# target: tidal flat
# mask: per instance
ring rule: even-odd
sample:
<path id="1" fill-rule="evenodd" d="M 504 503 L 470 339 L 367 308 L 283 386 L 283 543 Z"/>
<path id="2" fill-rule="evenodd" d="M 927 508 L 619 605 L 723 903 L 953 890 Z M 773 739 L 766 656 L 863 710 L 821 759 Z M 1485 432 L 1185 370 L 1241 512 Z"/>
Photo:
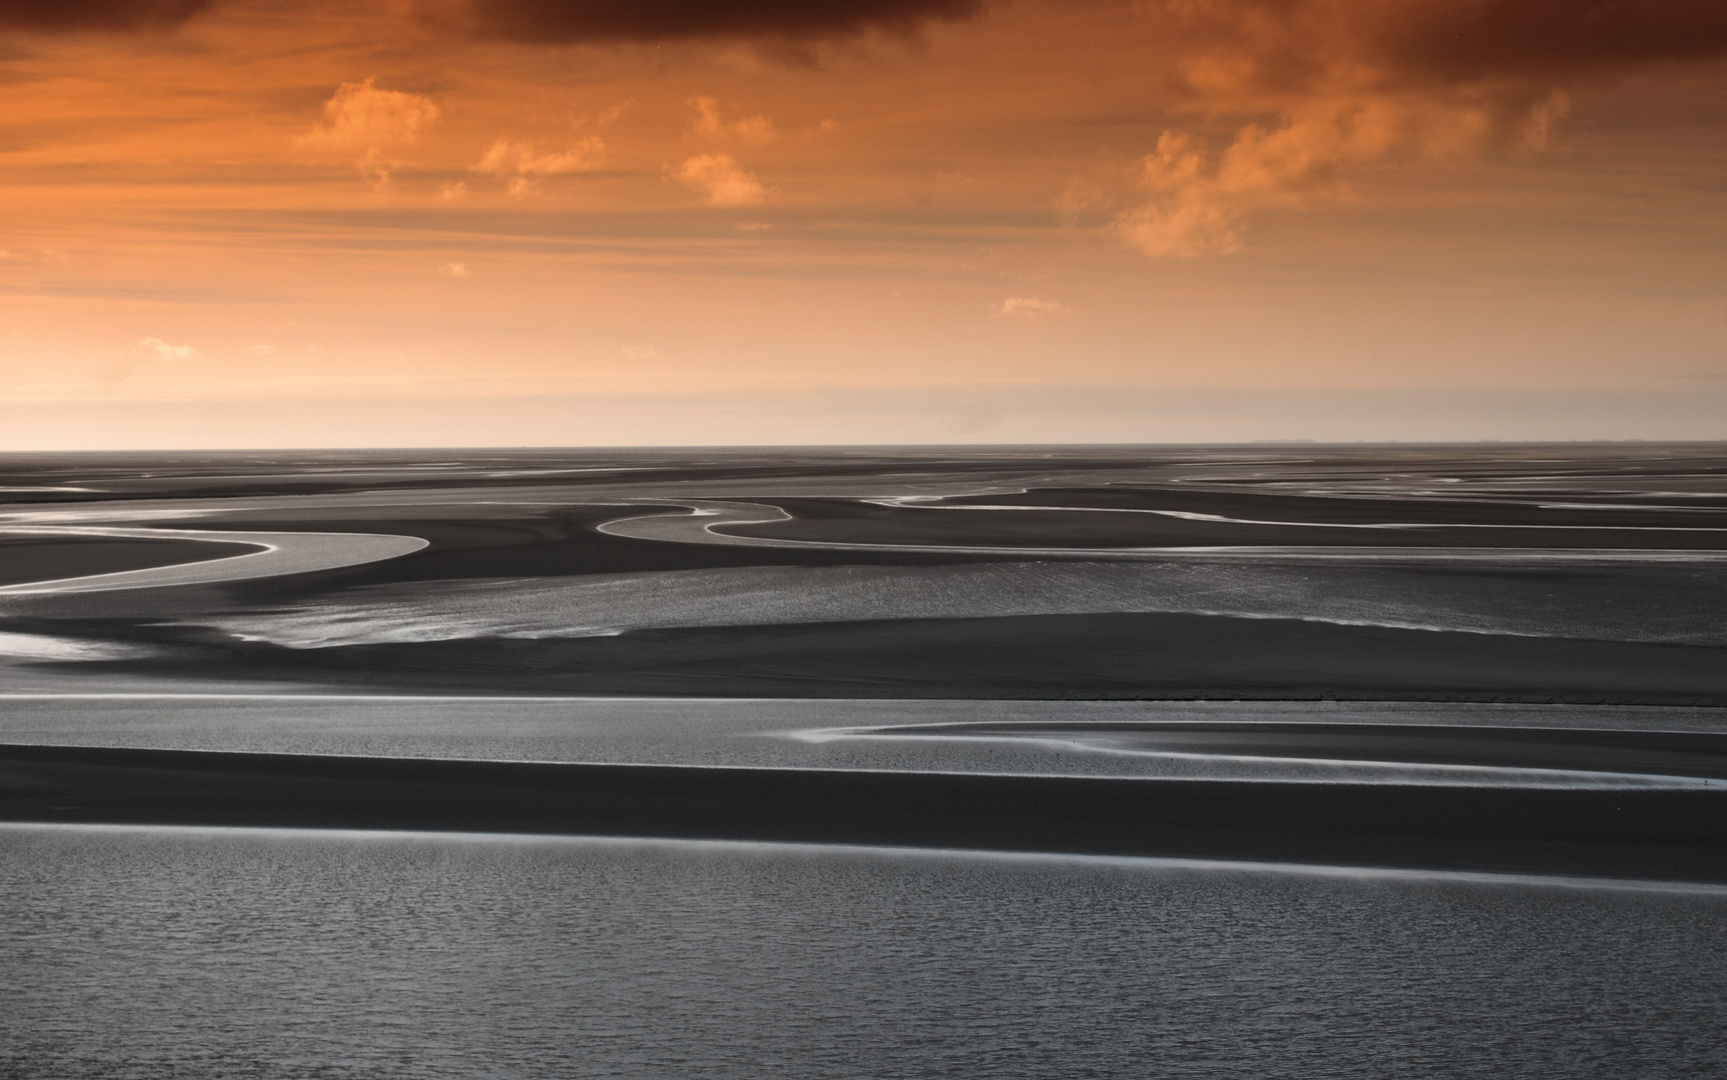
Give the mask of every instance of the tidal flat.
<path id="1" fill-rule="evenodd" d="M 7 456 L 0 465 L 0 837 L 7 859 L 1 1064 L 19 1075 L 806 1075 L 816 1067 L 896 1075 L 1101 1075 L 1378 1075 L 1389 1061 L 1436 1075 L 1709 1075 L 1722 1050 L 1702 1016 L 1727 992 L 1713 965 L 1684 962 L 1722 945 L 1727 879 L 1727 451 L 1713 444 L 625 451 L 621 450 Z M 278 1009 L 298 1036 L 234 1037 Z M 882 1024 L 906 1034 L 908 1050 L 870 1056 Z M 1465 986 L 1487 987 L 1493 1020 L 1472 1019 Z M 803 986 L 812 1015 L 795 1014 L 780 986 Z M 466 986 L 480 1005 L 452 1020 Z M 377 982 L 364 1009 L 343 996 Z"/>

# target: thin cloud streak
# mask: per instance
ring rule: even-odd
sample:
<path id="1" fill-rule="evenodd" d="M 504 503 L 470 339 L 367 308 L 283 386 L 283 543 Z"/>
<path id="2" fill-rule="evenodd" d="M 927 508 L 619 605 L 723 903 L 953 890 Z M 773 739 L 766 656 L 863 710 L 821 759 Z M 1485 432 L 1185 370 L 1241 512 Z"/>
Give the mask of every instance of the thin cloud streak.
<path id="1" fill-rule="evenodd" d="M 135 343 L 136 351 L 153 358 L 163 360 L 183 360 L 199 358 L 202 354 L 197 349 L 189 345 L 175 345 L 156 337 L 144 337 Z"/>
<path id="2" fill-rule="evenodd" d="M 998 309 L 998 314 L 1005 317 L 1073 316 L 1079 314 L 1078 310 L 1062 303 L 1029 297 L 1011 297 L 1002 301 Z"/>
<path id="3" fill-rule="evenodd" d="M 723 4 L 696 0 L 567 0 L 558 4 L 537 0 L 415 0 L 414 14 L 427 24 L 477 37 L 541 43 L 652 42 L 687 40 L 785 39 L 807 41 L 852 37 L 873 30 L 906 33 L 929 21 L 966 19 L 979 15 L 988 5 L 987 0 L 829 0 L 820 4 L 799 0 L 732 0 Z"/>

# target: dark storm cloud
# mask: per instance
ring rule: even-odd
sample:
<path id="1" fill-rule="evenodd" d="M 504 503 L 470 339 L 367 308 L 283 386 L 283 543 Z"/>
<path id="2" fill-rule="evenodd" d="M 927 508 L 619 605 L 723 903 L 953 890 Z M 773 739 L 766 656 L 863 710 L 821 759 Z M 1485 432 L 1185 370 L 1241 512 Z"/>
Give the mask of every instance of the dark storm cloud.
<path id="1" fill-rule="evenodd" d="M 212 6 L 213 0 L 0 0 L 0 27 L 50 32 L 87 31 L 133 31 L 173 28 Z"/>
<path id="2" fill-rule="evenodd" d="M 1698 61 L 1727 55 L 1727 4 L 1719 0 L 1279 0 L 1164 0 L 1155 7 L 1170 16 L 1169 36 L 1187 55 L 1216 51 L 1250 63 L 1236 71 L 1267 88 L 1295 89 L 1334 79 L 1345 69 L 1358 76 L 1365 64 L 1383 84 L 1456 84 L 1484 80 L 1524 80 L 1544 83 L 1584 80 L 1664 61 Z"/>
<path id="3" fill-rule="evenodd" d="M 1389 55 L 1406 61 L 1412 68 L 1451 78 L 1514 76 L 1584 77 L 1653 62 L 1702 60 L 1727 54 L 1727 4 L 1717 0 L 1455 0 L 1449 3 L 1429 2 L 1411 5 L 1410 20 L 1386 41 Z"/>
<path id="4" fill-rule="evenodd" d="M 989 0 L 417 0 L 416 9 L 423 20 L 480 36 L 548 43 L 709 39 L 781 38 L 808 40 L 846 36 L 873 29 L 907 31 L 926 21 L 964 18 L 981 12 Z"/>

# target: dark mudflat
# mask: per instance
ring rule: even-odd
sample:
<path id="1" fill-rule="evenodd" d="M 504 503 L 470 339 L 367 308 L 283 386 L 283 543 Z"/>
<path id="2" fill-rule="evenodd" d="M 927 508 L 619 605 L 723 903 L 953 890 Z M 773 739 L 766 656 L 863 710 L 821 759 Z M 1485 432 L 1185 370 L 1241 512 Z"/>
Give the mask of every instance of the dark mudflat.
<path id="1" fill-rule="evenodd" d="M 1461 725 L 1240 721 L 1039 721 L 1006 723 L 974 722 L 895 726 L 866 733 L 897 738 L 1088 740 L 1128 751 L 1260 757 L 1346 762 L 1407 763 L 1523 769 L 1558 769 L 1620 774 L 1642 774 L 1727 780 L 1727 732 L 1592 729 L 1565 727 L 1496 727 Z"/>
<path id="2" fill-rule="evenodd" d="M 248 544 L 184 540 L 105 539 L 56 537 L 52 539 L 0 540 L 0 586 L 162 567 L 256 553 L 261 548 Z"/>
<path id="3" fill-rule="evenodd" d="M 1397 868 L 1565 874 L 1727 883 L 1727 792 L 1712 790 L 1576 790 L 1138 780 L 912 773 L 540 764 L 37 746 L 0 746 L 0 821 L 414 830 L 752 840 L 1243 860 Z"/>
<path id="4" fill-rule="evenodd" d="M 1143 497 L 1144 507 L 1110 505 L 1124 500 L 1120 489 L 1096 489 L 1046 500 L 1046 491 L 913 506 L 887 506 L 840 499 L 758 498 L 789 513 L 791 520 L 720 526 L 717 531 L 734 536 L 836 544 L 949 545 L 983 550 L 1018 546 L 1084 549 L 1234 546 L 1415 547 L 1551 549 L 1720 549 L 1727 546 L 1727 511 L 1689 506 L 1684 510 L 1568 510 L 1505 502 L 1430 503 L 1414 500 L 1269 498 L 1251 492 L 1155 491 Z M 1211 514 L 1221 521 L 1167 516 L 1165 511 Z M 1014 510 L 979 509 L 979 505 L 1024 506 Z"/>
<path id="5" fill-rule="evenodd" d="M 1191 614 L 1111 613 L 968 619 L 923 619 L 796 625 L 654 629 L 603 637 L 530 639 L 468 638 L 450 641 L 297 649 L 209 636 L 198 638 L 160 624 L 79 624 L 78 633 L 174 646 L 180 651 L 150 660 L 88 666 L 160 676 L 252 678 L 401 691 L 469 691 L 647 696 L 1447 700 L 1727 706 L 1727 648 L 1456 633 Z"/>

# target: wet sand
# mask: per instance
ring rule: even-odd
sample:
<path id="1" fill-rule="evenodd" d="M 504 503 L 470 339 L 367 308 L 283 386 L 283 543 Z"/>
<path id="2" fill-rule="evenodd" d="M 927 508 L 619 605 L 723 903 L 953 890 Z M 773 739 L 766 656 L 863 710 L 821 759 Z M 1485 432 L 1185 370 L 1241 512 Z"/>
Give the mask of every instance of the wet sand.
<path id="1" fill-rule="evenodd" d="M 1720 447 L 1561 447 L 868 451 L 593 451 L 15 457 L 0 463 L 0 523 L 64 536 L 20 538 L 0 589 L 1 676 L 16 686 L 256 687 L 321 693 L 671 698 L 1515 702 L 1726 707 L 1727 455 Z M 0 748 L 0 820 L 587 834 L 974 848 L 1727 881 L 1727 755 L 1712 732 L 1544 733 L 1221 722 L 1213 725 L 976 725 L 841 733 L 849 739 L 1089 740 L 1084 752 L 1231 758 L 1234 768 L 1137 778 L 866 770 L 892 758 L 836 748 L 843 770 L 726 767 L 695 750 L 675 764 L 532 764 L 374 757 L 294 756 L 212 734 L 209 752 L 90 747 Z M 125 558 L 205 559 L 223 550 L 210 540 L 268 536 L 272 556 L 230 560 L 217 576 L 149 573 L 91 591 L 13 589 L 7 585 L 132 567 Z M 1161 555 L 1158 548 L 1211 546 L 1222 554 Z M 1281 763 L 1253 780 L 1252 756 Z"/>
<path id="2" fill-rule="evenodd" d="M 1040 546 L 1081 549 L 1210 546 L 1447 547 L 1543 549 L 1650 549 L 1716 551 L 1727 549 L 1727 509 L 1711 506 L 1624 508 L 1355 498 L 1351 499 L 1265 495 L 1251 492 L 1153 491 L 1130 493 L 1113 488 L 1081 491 L 1045 491 L 972 497 L 909 505 L 881 505 L 842 500 L 778 499 L 772 501 L 790 520 L 718 525 L 715 529 L 728 536 L 824 543 L 1001 547 Z"/>
<path id="3" fill-rule="evenodd" d="M 127 570 L 44 580 L 32 580 L 0 587 L 0 595 L 43 596 L 112 592 L 126 592 L 291 576 L 391 559 L 426 548 L 428 542 L 416 537 L 385 534 L 302 532 L 274 533 L 200 529 L 141 528 L 118 526 L 65 526 L 66 534 L 75 539 L 90 534 L 140 539 L 178 539 L 206 545 L 243 546 L 241 554 Z M 54 536 L 53 526 L 39 526 L 33 531 L 39 535 Z"/>
<path id="4" fill-rule="evenodd" d="M 86 665 L 90 670 L 197 679 L 219 671 L 228 677 L 407 692 L 482 691 L 495 693 L 747 697 L 1189 699 L 1560 701 L 1591 704 L 1727 705 L 1727 648 L 1357 627 L 1294 620 L 1151 613 L 961 619 L 903 619 L 878 622 L 640 630 L 612 636 L 529 639 L 483 638 L 301 649 L 183 634 L 157 659 Z M 167 635 L 159 626 L 104 623 L 96 637 L 161 645 Z"/>
<path id="5" fill-rule="evenodd" d="M 63 747 L 0 746 L 0 821 L 478 832 L 748 840 L 1195 858 L 1416 869 L 1439 869 L 1727 883 L 1727 792 L 1710 790 L 1584 790 L 1096 779 L 920 773 L 537 764 Z"/>
<path id="6" fill-rule="evenodd" d="M 1727 705 L 1727 647 L 1717 615 L 1727 601 L 1727 457 L 1718 446 L 1634 447 L 1163 448 L 1041 451 L 586 451 L 240 455 L 43 455 L 8 458 L 2 518 L 47 527 L 271 536 L 327 546 L 332 557 L 285 565 L 262 558 L 232 560 L 225 580 L 38 596 L 0 584 L 0 632 L 77 643 L 27 673 L 265 682 L 397 692 L 842 697 L 1452 700 Z M 1123 541 L 1153 546 L 1118 555 L 1117 566 L 1152 567 L 1157 543 L 1215 542 L 1225 555 L 1165 561 L 1163 575 L 1085 577 L 1072 552 Z M 767 523 L 720 530 L 761 532 L 759 547 L 713 542 L 688 506 L 767 507 Z M 658 520 L 653 538 L 600 531 L 625 518 Z M 1046 543 L 1056 556 L 1004 557 L 999 548 Z M 699 582 L 688 575 L 749 568 L 775 573 Z M 930 568 L 964 567 L 972 576 L 943 583 Z M 358 548 L 369 539 L 403 546 L 370 556 Z M 990 505 L 1055 506 L 1056 510 L 953 509 Z M 1366 560 L 1363 543 L 1396 556 Z M 795 537 L 829 547 L 774 546 Z"/>
<path id="7" fill-rule="evenodd" d="M 1688 778 L 1718 780 L 1727 791 L 1727 732 L 1409 724 L 1248 721 L 1025 721 L 1010 723 L 971 722 L 900 725 L 854 732 L 858 738 L 1073 741 L 1119 753 L 1303 761 L 1329 765 L 1350 762 L 1382 765 L 1425 764 L 1455 767 L 1457 776 L 1493 776 L 1488 770 L 1563 770 L 1571 778 L 1555 777 L 1556 782 L 1588 783 L 1590 773 L 1606 778 L 1639 775 L 1651 780 Z"/>
<path id="8" fill-rule="evenodd" d="M 72 537 L 9 539 L 0 532 L 0 587 L 16 584 L 173 566 L 247 554 L 257 551 L 256 545 L 168 539 L 107 539 Z"/>

